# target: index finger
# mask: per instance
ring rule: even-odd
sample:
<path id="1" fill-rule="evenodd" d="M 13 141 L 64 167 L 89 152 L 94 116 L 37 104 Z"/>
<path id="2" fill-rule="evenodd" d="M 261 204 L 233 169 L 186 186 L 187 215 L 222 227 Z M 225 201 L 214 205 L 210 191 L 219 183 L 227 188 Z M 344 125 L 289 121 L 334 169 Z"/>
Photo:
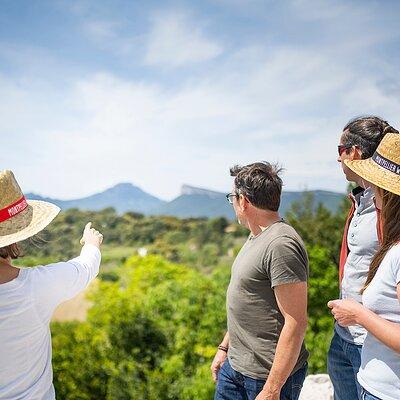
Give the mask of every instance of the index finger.
<path id="1" fill-rule="evenodd" d="M 84 230 L 86 231 L 91 229 L 92 222 L 88 222 L 85 227 Z"/>

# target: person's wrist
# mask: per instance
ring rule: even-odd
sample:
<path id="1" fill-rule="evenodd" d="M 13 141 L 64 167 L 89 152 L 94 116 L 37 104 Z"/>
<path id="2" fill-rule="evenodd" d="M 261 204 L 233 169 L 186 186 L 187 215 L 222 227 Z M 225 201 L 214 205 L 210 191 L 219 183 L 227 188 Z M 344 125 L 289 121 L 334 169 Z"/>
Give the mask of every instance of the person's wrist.
<path id="1" fill-rule="evenodd" d="M 221 344 L 218 346 L 218 350 L 224 351 L 226 354 L 228 351 L 228 347 Z"/>
<path id="2" fill-rule="evenodd" d="M 276 380 L 268 380 L 268 378 L 266 382 L 264 385 L 263 390 L 267 391 L 268 393 L 275 394 L 279 394 L 284 384 L 284 382 L 280 382 Z"/>
<path id="3" fill-rule="evenodd" d="M 90 240 L 85 240 L 84 243 L 84 245 L 91 245 L 96 247 L 99 248 L 99 245 L 97 241 L 93 240 L 88 239 Z"/>
<path id="4" fill-rule="evenodd" d="M 364 326 L 366 319 L 367 319 L 370 312 L 370 310 L 365 307 L 361 305 L 359 312 L 356 313 L 356 317 L 355 320 L 356 324 L 363 326 Z"/>

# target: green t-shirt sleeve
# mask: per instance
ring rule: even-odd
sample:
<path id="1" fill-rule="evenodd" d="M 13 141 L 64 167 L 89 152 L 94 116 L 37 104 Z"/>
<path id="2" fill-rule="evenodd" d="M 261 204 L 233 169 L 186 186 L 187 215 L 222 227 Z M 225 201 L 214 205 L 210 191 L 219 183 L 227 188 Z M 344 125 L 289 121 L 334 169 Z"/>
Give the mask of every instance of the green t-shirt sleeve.
<path id="1" fill-rule="evenodd" d="M 289 237 L 280 237 L 272 241 L 268 247 L 264 262 L 265 262 L 266 273 L 270 279 L 272 288 L 284 284 L 302 282 L 306 282 L 308 278 L 308 261 L 306 252 L 303 245 L 294 239 Z"/>

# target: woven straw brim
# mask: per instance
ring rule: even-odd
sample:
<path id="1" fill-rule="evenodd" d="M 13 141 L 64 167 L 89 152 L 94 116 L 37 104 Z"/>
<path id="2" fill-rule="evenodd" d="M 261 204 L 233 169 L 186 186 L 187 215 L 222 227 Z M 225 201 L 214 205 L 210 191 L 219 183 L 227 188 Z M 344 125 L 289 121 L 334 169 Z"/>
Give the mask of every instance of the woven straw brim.
<path id="1" fill-rule="evenodd" d="M 379 166 L 371 158 L 364 160 L 345 160 L 345 165 L 359 176 L 363 178 L 374 185 L 384 189 L 397 195 L 400 195 L 400 176 L 394 173 Z"/>
<path id="2" fill-rule="evenodd" d="M 28 206 L 25 210 L 13 217 L 5 221 L 0 223 L 0 248 L 22 241 L 31 237 L 43 230 L 58 214 L 60 212 L 60 208 L 52 203 L 36 200 L 27 200 Z"/>

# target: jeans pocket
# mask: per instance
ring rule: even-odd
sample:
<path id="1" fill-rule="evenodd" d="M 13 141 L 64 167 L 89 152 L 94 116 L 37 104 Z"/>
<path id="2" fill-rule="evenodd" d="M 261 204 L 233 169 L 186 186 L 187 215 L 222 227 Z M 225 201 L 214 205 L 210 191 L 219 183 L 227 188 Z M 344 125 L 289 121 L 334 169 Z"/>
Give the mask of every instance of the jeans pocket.
<path id="1" fill-rule="evenodd" d="M 361 397 L 362 400 L 367 400 L 378 399 L 378 398 L 370 394 L 366 389 L 362 388 Z"/>
<path id="2" fill-rule="evenodd" d="M 367 397 L 367 393 L 365 389 L 362 389 L 362 397 L 361 395 L 362 400 L 366 400 Z"/>
<path id="3" fill-rule="evenodd" d="M 302 384 L 297 383 L 293 383 L 292 381 L 286 383 L 284 387 L 282 389 L 280 395 L 280 400 L 298 400 L 299 398 L 302 387 Z"/>
<path id="4" fill-rule="evenodd" d="M 280 396 L 280 400 L 292 400 L 291 396 L 289 397 L 290 396 L 286 393 L 281 393 Z"/>
<path id="5" fill-rule="evenodd" d="M 292 385 L 292 399 L 290 400 L 297 400 L 299 399 L 301 390 L 303 385 L 301 384 L 297 384 L 297 383 Z"/>

